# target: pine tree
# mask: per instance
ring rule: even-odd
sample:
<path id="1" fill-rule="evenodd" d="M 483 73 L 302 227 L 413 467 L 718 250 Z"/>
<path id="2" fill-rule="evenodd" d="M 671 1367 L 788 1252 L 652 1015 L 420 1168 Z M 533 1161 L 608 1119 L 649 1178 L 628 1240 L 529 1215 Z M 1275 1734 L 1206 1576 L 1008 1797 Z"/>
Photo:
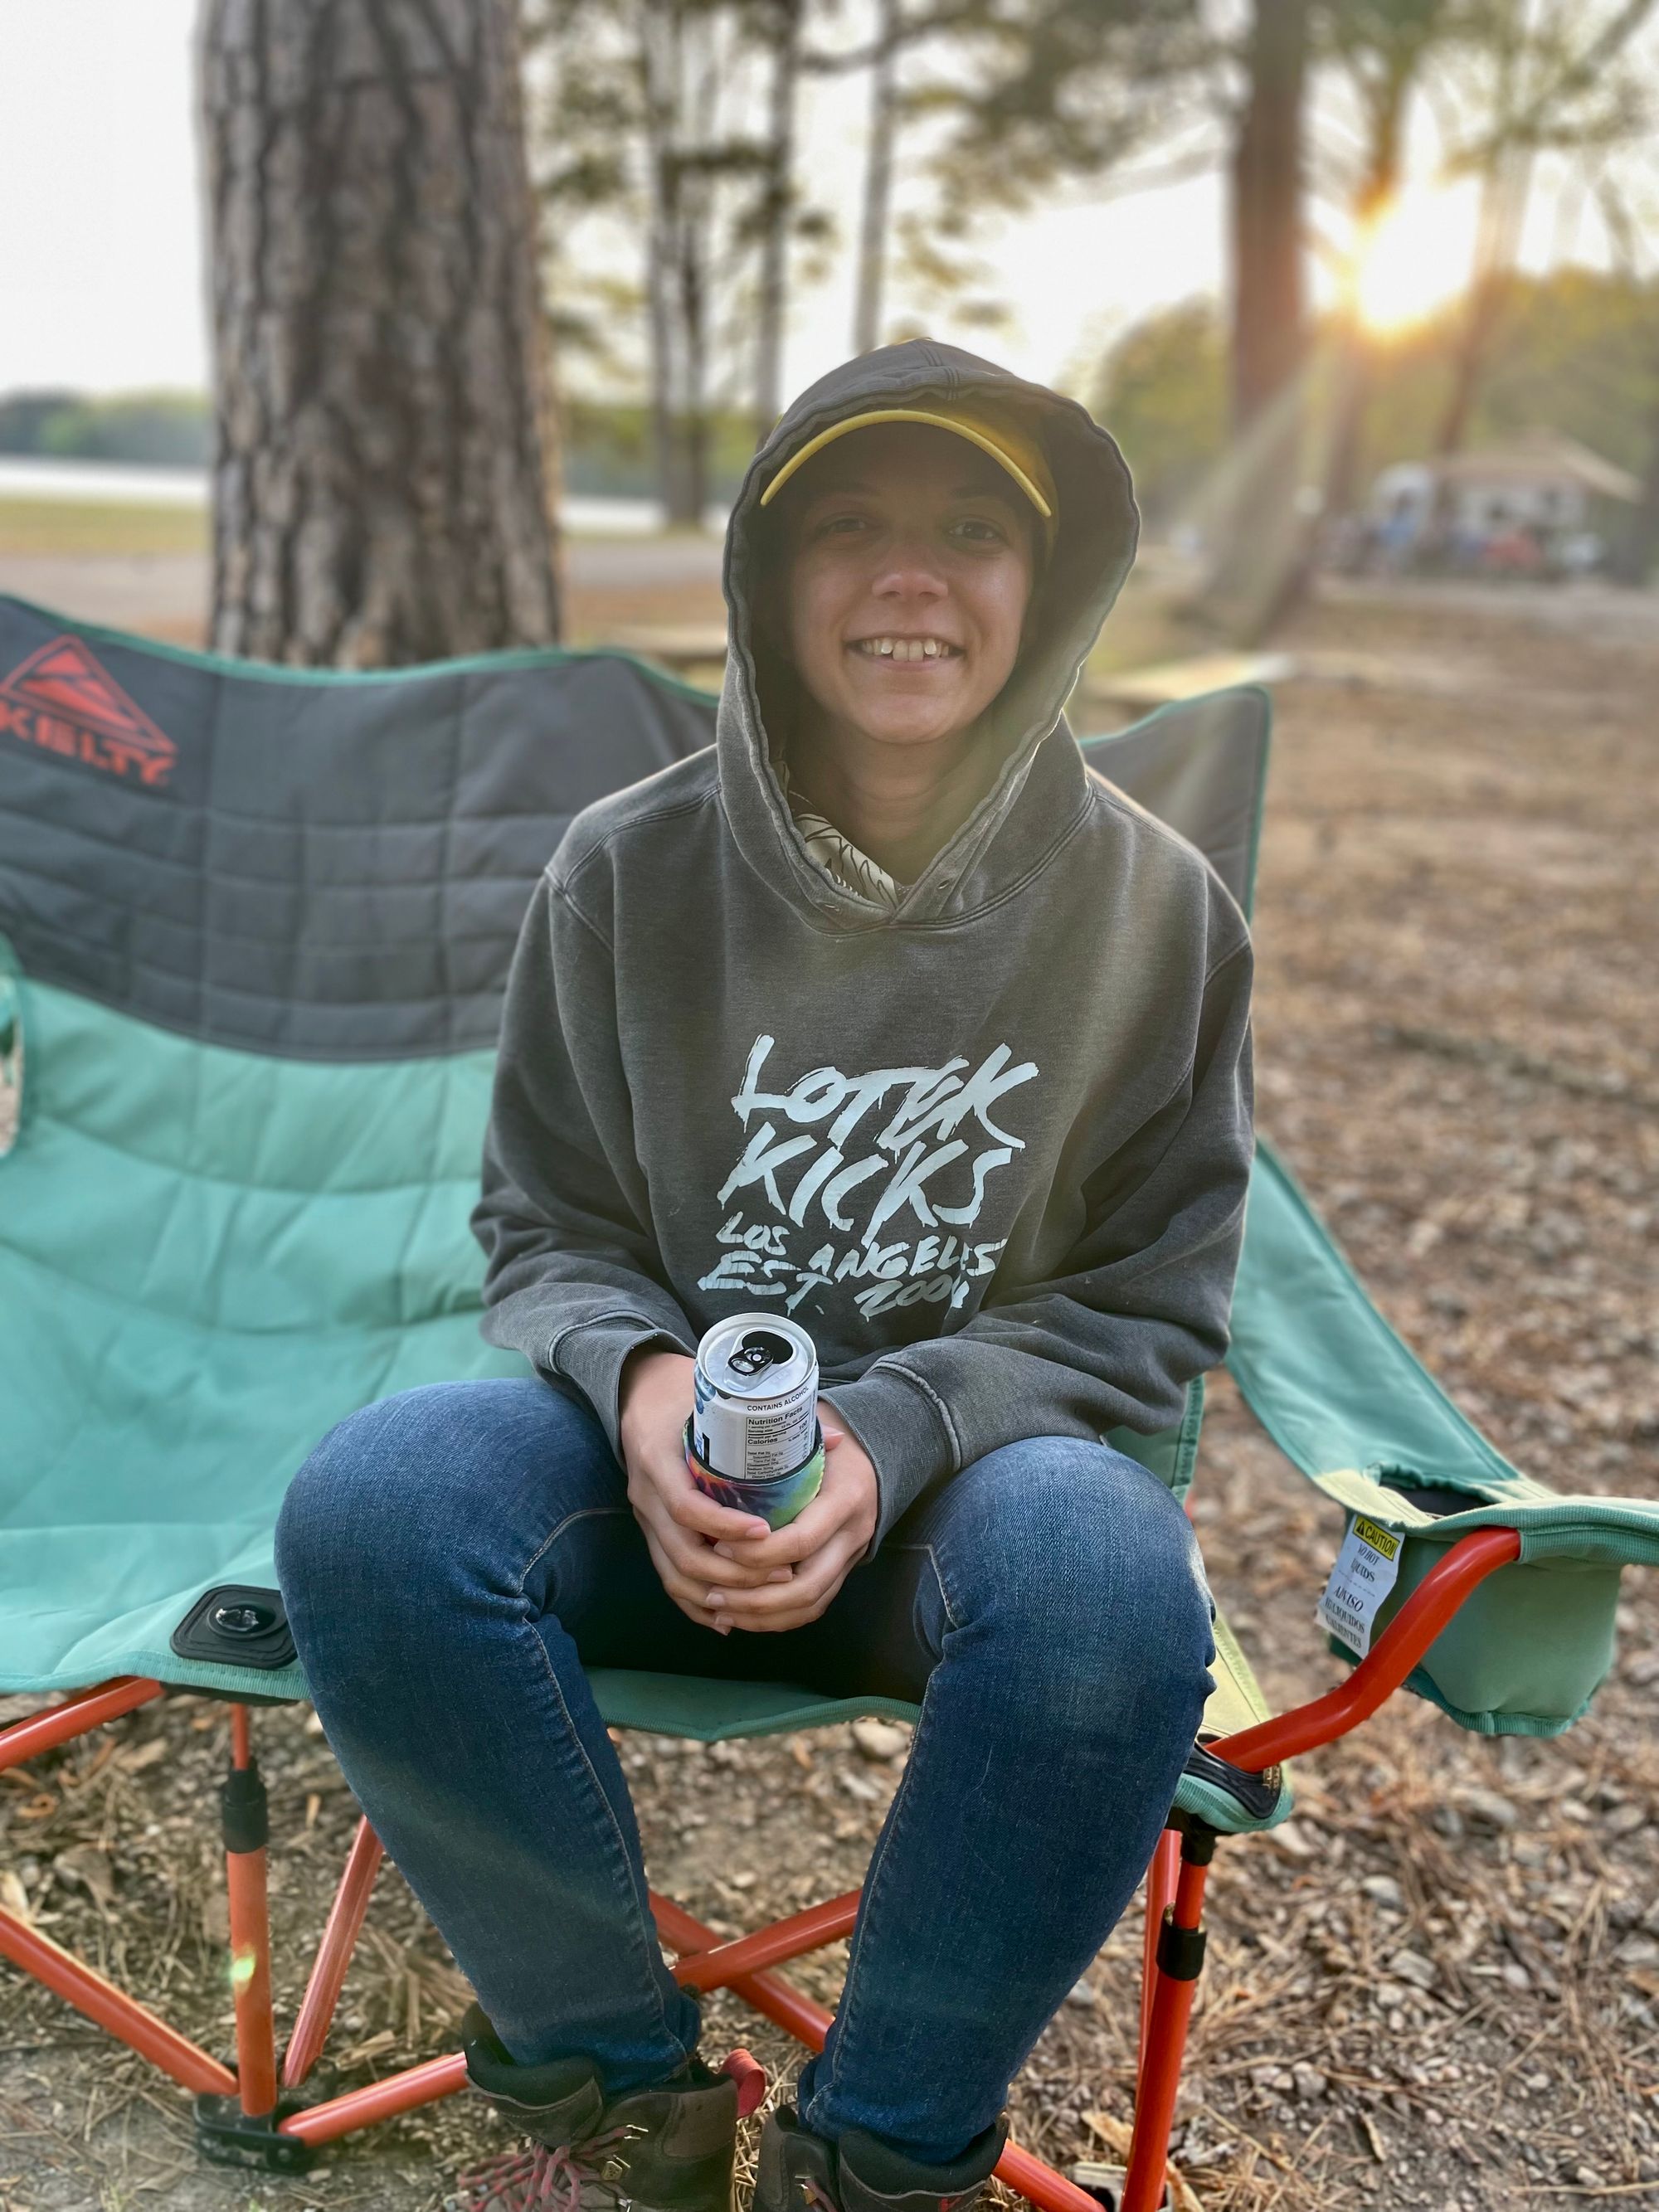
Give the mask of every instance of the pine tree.
<path id="1" fill-rule="evenodd" d="M 535 218 L 524 155 L 515 0 L 208 0 L 201 39 L 216 394 L 212 644 L 222 652 L 297 664 L 377 666 L 558 640 L 561 602 L 546 483 L 554 449 L 544 355 Z"/>

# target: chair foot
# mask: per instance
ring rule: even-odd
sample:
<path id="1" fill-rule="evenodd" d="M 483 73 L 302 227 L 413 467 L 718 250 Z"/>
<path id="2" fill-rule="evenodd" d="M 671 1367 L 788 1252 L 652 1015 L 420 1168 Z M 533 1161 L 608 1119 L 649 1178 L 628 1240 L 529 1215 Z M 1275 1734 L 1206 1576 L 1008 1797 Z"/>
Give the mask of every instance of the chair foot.
<path id="1" fill-rule="evenodd" d="M 315 2163 L 316 2153 L 312 2145 L 297 2136 L 276 2133 L 277 2123 L 306 2108 L 301 2100 L 284 2100 L 265 2115 L 251 2116 L 243 2112 L 239 2097 L 201 2094 L 194 2100 L 195 2139 L 199 2154 L 213 2163 L 281 2173 L 303 2173 Z"/>

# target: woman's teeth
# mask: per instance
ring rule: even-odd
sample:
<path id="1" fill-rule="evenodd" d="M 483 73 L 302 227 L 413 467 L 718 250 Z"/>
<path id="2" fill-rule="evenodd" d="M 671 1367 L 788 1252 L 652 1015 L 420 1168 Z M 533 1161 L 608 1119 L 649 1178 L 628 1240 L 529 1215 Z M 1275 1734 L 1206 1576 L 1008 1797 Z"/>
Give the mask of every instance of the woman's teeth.
<path id="1" fill-rule="evenodd" d="M 941 640 L 889 637 L 866 638 L 857 641 L 856 649 L 866 657 L 881 657 L 905 662 L 957 657 L 959 649 Z"/>

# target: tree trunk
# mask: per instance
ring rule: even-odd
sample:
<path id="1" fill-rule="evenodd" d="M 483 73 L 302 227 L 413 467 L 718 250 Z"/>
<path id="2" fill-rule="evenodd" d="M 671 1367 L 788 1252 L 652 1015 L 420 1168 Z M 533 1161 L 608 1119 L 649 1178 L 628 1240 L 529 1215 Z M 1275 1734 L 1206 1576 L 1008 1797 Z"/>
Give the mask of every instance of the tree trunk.
<path id="1" fill-rule="evenodd" d="M 1609 567 L 1616 580 L 1638 586 L 1646 585 L 1659 558 L 1659 397 L 1656 398 L 1650 413 L 1647 460 L 1640 500 L 1627 519 L 1626 526 L 1613 551 Z M 1659 360 L 1655 360 L 1656 391 L 1659 392 Z"/>
<path id="2" fill-rule="evenodd" d="M 763 441 L 781 411 L 783 356 L 787 287 L 787 249 L 792 204 L 795 108 L 803 0 L 774 0 L 775 28 L 760 263 L 756 399 L 756 443 Z"/>
<path id="3" fill-rule="evenodd" d="M 644 0 L 637 15 L 649 197 L 647 252 L 647 278 L 651 364 L 651 410 L 658 489 L 665 518 L 671 524 L 699 521 L 702 511 L 688 485 L 680 431 L 682 395 L 676 297 L 680 281 L 678 239 L 684 178 L 677 142 L 684 63 L 683 25 L 679 6 Z"/>
<path id="4" fill-rule="evenodd" d="M 1240 434 L 1278 396 L 1300 369 L 1305 343 L 1304 281 L 1304 98 L 1308 36 L 1308 0 L 1255 0 L 1248 52 L 1249 91 L 1232 161 L 1231 222 L 1233 271 L 1232 414 L 1235 434 Z"/>
<path id="5" fill-rule="evenodd" d="M 516 7 L 509 0 L 207 0 L 201 44 L 216 372 L 212 644 L 222 652 L 301 665 L 386 665 L 558 639 L 561 608 L 548 483 L 553 448 L 532 201 L 522 135 Z"/>
<path id="6" fill-rule="evenodd" d="M 890 210 L 894 145 L 896 121 L 896 42 L 901 23 L 901 0 L 878 0 L 876 57 L 872 65 L 870 118 L 860 240 L 853 339 L 854 354 L 861 355 L 878 346 Z"/>
<path id="7" fill-rule="evenodd" d="M 1453 364 L 1452 381 L 1434 444 L 1435 457 L 1445 459 L 1461 451 L 1467 438 L 1480 386 L 1505 304 L 1530 186 L 1532 163 L 1530 149 L 1506 149 L 1497 155 L 1484 191 L 1476 271 L 1470 289 Z"/>
<path id="8" fill-rule="evenodd" d="M 1308 0 L 1255 0 L 1246 57 L 1249 84 L 1231 161 L 1230 217 L 1232 249 L 1231 405 L 1233 442 L 1212 565 L 1194 611 L 1239 644 L 1257 643 L 1284 617 L 1304 587 L 1310 532 L 1296 501 L 1303 442 L 1301 375 L 1306 342 L 1304 277 L 1304 110 L 1308 36 Z"/>
<path id="9" fill-rule="evenodd" d="M 708 501 L 710 427 L 707 401 L 709 301 L 707 258 L 711 215 L 705 180 L 699 179 L 699 188 L 683 201 L 679 236 L 679 304 L 684 355 L 678 427 L 680 455 L 678 476 L 684 508 L 672 519 L 701 527 Z"/>
<path id="10" fill-rule="evenodd" d="M 1322 512 L 1325 517 L 1341 518 L 1352 507 L 1372 382 L 1374 352 L 1364 327 L 1352 283 L 1339 319 L 1331 416 Z M 1401 46 L 1392 56 L 1370 103 L 1369 144 L 1365 174 L 1353 209 L 1361 254 L 1369 247 L 1378 221 L 1385 216 L 1398 188 L 1401 153 L 1401 129 L 1407 95 L 1414 82 L 1427 38 Z M 1352 275 L 1359 273 L 1357 257 Z"/>

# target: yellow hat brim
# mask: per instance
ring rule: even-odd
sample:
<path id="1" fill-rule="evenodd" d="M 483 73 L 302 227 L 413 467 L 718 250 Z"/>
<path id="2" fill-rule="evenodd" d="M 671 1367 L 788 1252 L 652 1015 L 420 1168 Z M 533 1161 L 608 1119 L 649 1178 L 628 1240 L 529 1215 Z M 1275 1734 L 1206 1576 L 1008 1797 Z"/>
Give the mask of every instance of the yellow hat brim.
<path id="1" fill-rule="evenodd" d="M 888 408 L 871 410 L 838 421 L 811 440 L 784 464 L 761 495 L 760 505 L 766 507 L 793 475 L 819 452 L 840 438 L 859 428 L 890 422 L 912 422 L 944 429 L 968 441 L 996 461 L 1018 485 L 1045 522 L 1053 521 L 1053 506 L 1029 473 L 991 433 L 969 420 L 935 411 L 906 408 Z"/>

